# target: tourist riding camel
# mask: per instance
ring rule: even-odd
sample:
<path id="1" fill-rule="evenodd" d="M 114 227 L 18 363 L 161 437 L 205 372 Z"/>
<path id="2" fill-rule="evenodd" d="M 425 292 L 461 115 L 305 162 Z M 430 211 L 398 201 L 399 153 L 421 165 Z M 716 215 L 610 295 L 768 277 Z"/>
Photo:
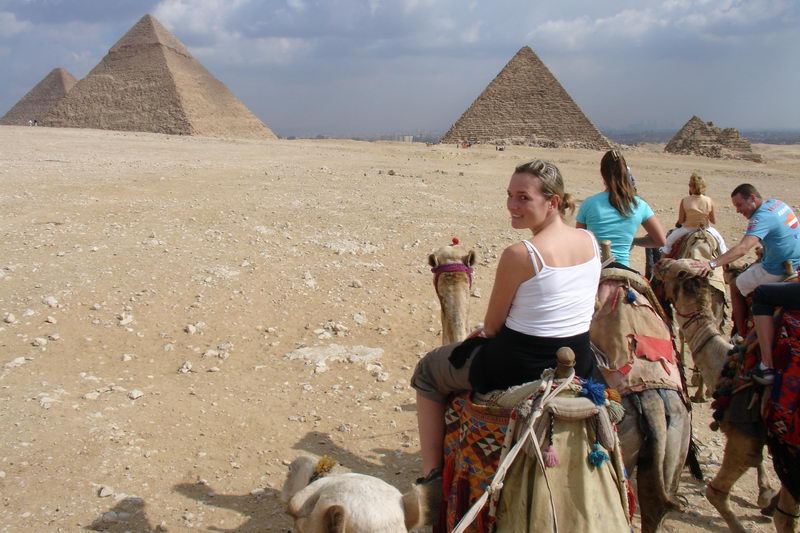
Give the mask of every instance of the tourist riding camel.
<path id="1" fill-rule="evenodd" d="M 564 191 L 563 179 L 557 167 L 546 161 L 536 160 L 518 166 L 509 181 L 507 203 L 512 228 L 532 231 L 532 237 L 509 246 L 501 255 L 482 331 L 475 337 L 464 342 L 446 345 L 427 354 L 417 365 L 410 384 L 417 390 L 417 407 L 422 457 L 423 483 L 435 481 L 441 474 L 445 425 L 444 415 L 449 396 L 456 391 L 474 390 L 483 393 L 540 379 L 543 370 L 556 367 L 556 350 L 567 346 L 575 352 L 575 374 L 586 378 L 593 376 L 602 382 L 591 350 L 588 331 L 593 312 L 600 271 L 599 253 L 596 241 L 590 232 L 569 227 L 564 220 L 565 211 L 574 209 L 573 197 Z"/>
<path id="2" fill-rule="evenodd" d="M 797 452 L 800 439 L 797 406 L 798 392 L 791 382 L 776 381 L 773 387 L 761 387 L 753 371 L 758 365 L 758 342 L 747 342 L 745 351 L 732 350 L 733 346 L 720 331 L 710 309 L 710 287 L 706 277 L 707 269 L 698 268 L 697 261 L 665 259 L 658 264 L 656 276 L 665 282 L 668 297 L 675 305 L 680 326 L 686 330 L 689 343 L 695 353 L 702 354 L 702 360 L 715 367 L 720 379 L 715 395 L 713 427 L 717 425 L 727 436 L 721 468 L 706 488 L 706 496 L 723 518 L 732 532 L 745 533 L 745 529 L 730 507 L 731 488 L 750 467 L 757 467 L 759 489 L 758 506 L 774 513 L 774 522 L 778 533 L 796 533 L 800 510 L 800 477 L 797 473 Z M 782 366 L 796 379 L 800 372 L 800 318 L 796 312 L 784 312 L 781 328 L 784 333 L 771 349 L 780 355 Z M 769 446 L 776 472 L 782 483 L 779 497 L 775 499 L 762 460 L 764 444 Z M 799 283 L 783 283 L 787 295 Z"/>
<path id="3" fill-rule="evenodd" d="M 731 194 L 731 200 L 738 213 L 749 220 L 744 236 L 740 242 L 725 253 L 713 260 L 695 263 L 699 275 L 705 275 L 716 268 L 725 266 L 745 255 L 749 250 L 760 243 L 763 248 L 763 254 L 760 262 L 754 263 L 736 278 L 735 284 L 731 284 L 731 298 L 733 319 L 737 333 L 743 337 L 747 330 L 745 323 L 747 312 L 746 299 L 760 284 L 778 282 L 785 280 L 784 261 L 791 261 L 793 269 L 800 267 L 800 224 L 792 208 L 780 200 L 772 198 L 764 200 L 753 185 L 745 183 L 736 187 Z M 769 369 L 762 360 L 760 368 L 761 373 L 770 374 Z"/>
<path id="4" fill-rule="evenodd" d="M 718 243 L 719 253 L 725 253 L 727 249 L 724 239 L 720 233 L 710 224 L 716 224 L 716 216 L 712 199 L 705 195 L 706 187 L 705 180 L 699 175 L 693 172 L 689 181 L 689 195 L 681 200 L 676 228 L 669 232 L 666 239 L 666 243 L 661 249 L 662 253 L 668 256 L 676 257 L 672 254 L 672 248 L 679 240 L 692 231 L 703 229 L 712 234 Z"/>
<path id="5" fill-rule="evenodd" d="M 598 241 L 607 240 L 611 241 L 611 249 L 617 262 L 626 267 L 630 267 L 629 256 L 630 250 L 634 245 L 646 248 L 659 248 L 665 244 L 665 233 L 663 227 L 651 208 L 644 200 L 637 196 L 634 179 L 622 154 L 617 150 L 612 150 L 605 153 L 601 161 L 600 169 L 606 191 L 588 197 L 581 205 L 576 218 L 576 228 L 585 228 L 592 232 Z M 640 237 L 635 236 L 640 225 L 646 230 L 647 235 Z"/>

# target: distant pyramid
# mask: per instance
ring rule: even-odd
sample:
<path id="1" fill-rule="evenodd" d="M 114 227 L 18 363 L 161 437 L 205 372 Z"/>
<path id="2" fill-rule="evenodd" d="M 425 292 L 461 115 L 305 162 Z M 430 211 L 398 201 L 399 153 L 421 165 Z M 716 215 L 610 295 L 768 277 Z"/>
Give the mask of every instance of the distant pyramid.
<path id="1" fill-rule="evenodd" d="M 721 128 L 714 126 L 713 122 L 705 122 L 697 116 L 692 117 L 665 146 L 665 152 L 690 155 L 696 155 L 715 158 L 736 159 L 742 159 L 757 162 L 763 162 L 761 155 L 753 152 L 750 142 L 746 139 L 741 137 L 738 131 L 734 128 Z"/>
<path id="2" fill-rule="evenodd" d="M 218 137 L 274 139 L 275 134 L 257 118 L 218 80 L 203 67 L 177 38 L 149 13 L 138 21 L 109 51 L 103 59 L 46 117 L 44 124 L 49 126 L 104 129 Z"/>
<path id="3" fill-rule="evenodd" d="M 531 144 L 547 146 L 581 147 L 606 150 L 610 147 L 609 141 L 598 131 L 530 47 L 524 45 L 444 136 L 440 142 L 447 143 L 470 142 L 504 144 Z"/>
<path id="4" fill-rule="evenodd" d="M 34 120 L 41 123 L 48 113 L 67 93 L 76 83 L 76 79 L 67 71 L 61 68 L 55 68 L 32 89 L 13 107 L 0 119 L 0 125 L 27 125 L 29 121 Z"/>

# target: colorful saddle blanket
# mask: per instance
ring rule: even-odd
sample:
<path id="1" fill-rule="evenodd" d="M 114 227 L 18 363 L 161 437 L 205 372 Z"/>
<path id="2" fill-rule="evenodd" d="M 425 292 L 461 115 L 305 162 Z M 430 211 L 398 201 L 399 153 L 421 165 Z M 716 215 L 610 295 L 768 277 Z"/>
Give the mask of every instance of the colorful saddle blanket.
<path id="1" fill-rule="evenodd" d="M 437 533 L 449 533 L 461 518 L 486 490 L 491 482 L 498 467 L 505 436 L 507 432 L 512 409 L 474 404 L 470 399 L 470 393 L 462 393 L 453 399 L 445 414 L 446 429 L 444 445 L 444 462 L 443 481 L 444 499 L 439 520 L 433 531 Z M 489 518 L 489 506 L 483 508 L 477 518 L 467 531 L 474 533 L 488 533 L 492 522 Z"/>
<path id="2" fill-rule="evenodd" d="M 780 327 L 777 331 L 777 337 L 773 350 L 773 358 L 776 369 L 780 372 L 778 381 L 774 384 L 771 397 L 767 400 L 764 411 L 767 432 L 787 444 L 796 448 L 800 448 L 800 411 L 798 407 L 800 403 L 800 311 L 787 311 L 783 313 Z"/>

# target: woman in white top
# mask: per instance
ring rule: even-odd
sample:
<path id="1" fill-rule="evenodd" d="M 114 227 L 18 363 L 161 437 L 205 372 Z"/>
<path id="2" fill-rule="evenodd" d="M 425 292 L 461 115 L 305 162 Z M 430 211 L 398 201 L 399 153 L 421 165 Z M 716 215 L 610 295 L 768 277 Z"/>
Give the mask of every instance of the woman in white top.
<path id="1" fill-rule="evenodd" d="M 705 229 L 714 236 L 719 245 L 720 253 L 725 253 L 727 249 L 723 236 L 710 224 L 715 224 L 716 220 L 713 201 L 705 194 L 706 186 L 704 180 L 700 175 L 693 173 L 689 181 L 689 195 L 681 200 L 676 228 L 667 234 L 666 243 L 661 249 L 662 253 L 669 255 L 674 244 L 685 235 L 698 229 Z"/>
<path id="2" fill-rule="evenodd" d="M 532 236 L 505 249 L 500 258 L 483 328 L 479 335 L 462 343 L 455 343 L 433 350 L 418 363 L 410 384 L 417 390 L 417 410 L 422 454 L 423 482 L 436 476 L 441 465 L 444 433 L 444 410 L 450 394 L 462 390 L 491 391 L 539 379 L 543 370 L 556 366 L 556 351 L 563 346 L 570 346 L 576 353 L 576 375 L 599 379 L 588 336 L 601 267 L 596 241 L 590 232 L 568 226 L 564 220 L 566 210 L 574 211 L 574 203 L 570 194 L 564 192 L 563 180 L 556 166 L 548 162 L 537 160 L 517 167 L 509 182 L 507 204 L 513 229 L 531 230 Z"/>

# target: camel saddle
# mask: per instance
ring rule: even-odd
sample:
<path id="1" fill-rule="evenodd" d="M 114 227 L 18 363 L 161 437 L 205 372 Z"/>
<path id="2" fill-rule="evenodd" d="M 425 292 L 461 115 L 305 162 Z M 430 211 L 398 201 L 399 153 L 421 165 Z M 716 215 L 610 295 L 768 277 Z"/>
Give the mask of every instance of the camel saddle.
<path id="1" fill-rule="evenodd" d="M 630 485 L 626 482 L 618 438 L 613 425 L 623 412 L 613 415 L 607 405 L 598 405 L 583 394 L 586 381 L 574 377 L 557 396 L 548 400 L 541 417 L 531 422 L 535 440 L 527 441 L 505 474 L 499 492 L 489 490 L 499 467 L 526 429 L 546 386 L 544 379 L 487 394 L 463 393 L 455 396 L 446 412 L 446 430 L 444 446 L 443 497 L 439 520 L 433 529 L 434 533 L 451 532 L 488 491 L 489 499 L 463 531 L 472 533 L 549 531 L 554 519 L 560 524 L 559 531 L 597 531 L 630 532 Z M 543 470 L 535 457 L 537 453 L 534 442 L 557 458 Z M 596 466 L 586 459 L 595 446 L 606 452 L 606 461 Z"/>
<path id="2" fill-rule="evenodd" d="M 646 279 L 637 273 L 619 268 L 607 268 L 602 271 L 595 312 L 590 328 L 590 335 L 593 345 L 601 352 L 605 359 L 599 366 L 609 386 L 616 389 L 623 396 L 630 393 L 644 390 L 665 388 L 684 392 L 683 381 L 679 367 L 679 360 L 667 317 Z"/>

